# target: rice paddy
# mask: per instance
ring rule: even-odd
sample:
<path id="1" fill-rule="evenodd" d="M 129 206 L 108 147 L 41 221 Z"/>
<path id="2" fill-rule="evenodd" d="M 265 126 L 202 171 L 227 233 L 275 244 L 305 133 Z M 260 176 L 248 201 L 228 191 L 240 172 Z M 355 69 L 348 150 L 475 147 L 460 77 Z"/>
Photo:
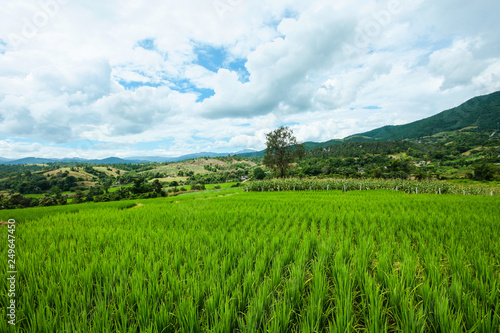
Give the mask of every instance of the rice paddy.
<path id="1" fill-rule="evenodd" d="M 499 196 L 478 196 L 422 194 L 415 195 L 389 190 L 344 192 L 337 190 L 285 191 L 278 192 L 244 192 L 236 190 L 140 201 L 143 205 L 138 207 L 134 201 L 50 208 L 49 214 L 44 208 L 19 211 L 2 211 L 0 217 L 18 219 L 16 234 L 17 268 L 16 327 L 9 327 L 6 320 L 0 321 L 0 331 L 41 332 L 387 332 L 498 332 L 500 328 L 500 202 Z M 1 284 L 2 309 L 7 307 L 7 285 Z M 7 264 L 7 237 L 1 237 L 0 248 Z"/>

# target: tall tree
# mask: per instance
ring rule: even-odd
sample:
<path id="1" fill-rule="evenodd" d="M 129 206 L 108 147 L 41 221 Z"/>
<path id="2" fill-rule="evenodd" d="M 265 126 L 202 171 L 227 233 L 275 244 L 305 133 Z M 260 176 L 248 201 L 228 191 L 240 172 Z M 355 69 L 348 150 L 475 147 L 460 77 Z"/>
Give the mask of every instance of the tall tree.
<path id="1" fill-rule="evenodd" d="M 293 132 L 289 127 L 282 126 L 277 129 L 267 134 L 266 135 L 266 150 L 264 158 L 264 164 L 279 173 L 280 177 L 283 178 L 287 169 L 288 169 L 289 165 L 297 159 L 303 157 L 305 152 L 304 144 L 298 144 Z"/>

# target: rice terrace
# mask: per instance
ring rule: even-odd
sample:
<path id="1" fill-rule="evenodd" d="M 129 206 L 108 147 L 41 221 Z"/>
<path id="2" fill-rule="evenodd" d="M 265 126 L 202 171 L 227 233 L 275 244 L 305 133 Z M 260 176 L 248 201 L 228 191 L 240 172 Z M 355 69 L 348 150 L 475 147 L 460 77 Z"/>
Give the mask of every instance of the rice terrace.
<path id="1" fill-rule="evenodd" d="M 94 204 L 85 208 L 72 205 L 62 207 L 32 208 L 1 213 L 2 220 L 8 217 L 21 221 L 16 226 L 18 269 L 17 330 L 35 332 L 120 332 L 139 331 L 162 332 L 422 332 L 497 331 L 500 323 L 500 259 L 499 195 L 409 194 L 403 191 L 385 190 L 362 191 L 322 190 L 256 192 L 237 189 L 221 189 L 167 198 Z M 6 256 L 6 237 L 2 237 L 2 254 Z M 3 320 L 1 330 L 8 331 L 7 323 Z M 2 283 L 2 296 L 8 292 Z"/>

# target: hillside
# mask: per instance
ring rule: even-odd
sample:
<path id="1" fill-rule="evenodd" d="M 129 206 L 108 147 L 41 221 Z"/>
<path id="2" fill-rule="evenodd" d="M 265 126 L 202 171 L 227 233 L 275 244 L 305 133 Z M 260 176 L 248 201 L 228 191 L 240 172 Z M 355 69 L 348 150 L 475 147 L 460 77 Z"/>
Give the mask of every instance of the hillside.
<path id="1" fill-rule="evenodd" d="M 166 177 L 175 177 L 179 175 L 179 172 L 184 175 L 191 174 L 197 174 L 204 175 L 213 173 L 218 171 L 222 172 L 227 171 L 234 171 L 239 169 L 243 169 L 243 167 L 253 167 L 256 165 L 253 161 L 245 160 L 237 161 L 212 158 L 198 158 L 196 159 L 187 160 L 180 162 L 175 162 L 168 164 L 159 166 L 151 170 L 140 172 L 140 174 L 151 173 L 159 173 Z"/>
<path id="2" fill-rule="evenodd" d="M 324 142 L 304 142 L 306 150 L 312 150 L 316 148 L 324 148 L 352 142 L 389 141 L 411 139 L 419 138 L 463 130 L 463 129 L 474 130 L 474 132 L 492 132 L 497 129 L 500 122 L 500 91 L 487 95 L 473 98 L 459 106 L 427 118 L 404 125 L 392 126 L 386 126 L 372 130 L 368 132 L 356 134 L 342 139 L 334 139 Z M 238 156 L 251 157 L 264 156 L 265 150 L 257 152 L 242 154 Z"/>
<path id="3" fill-rule="evenodd" d="M 437 134 L 437 133 L 454 131 L 469 127 L 476 127 L 477 131 L 494 131 L 500 122 L 500 92 L 496 92 L 489 95 L 481 96 L 473 98 L 459 106 L 442 112 L 436 115 L 408 124 L 396 126 L 386 126 L 364 133 L 354 135 L 346 138 L 346 140 L 355 140 L 360 137 L 373 139 L 383 141 L 394 140 L 413 139 Z"/>

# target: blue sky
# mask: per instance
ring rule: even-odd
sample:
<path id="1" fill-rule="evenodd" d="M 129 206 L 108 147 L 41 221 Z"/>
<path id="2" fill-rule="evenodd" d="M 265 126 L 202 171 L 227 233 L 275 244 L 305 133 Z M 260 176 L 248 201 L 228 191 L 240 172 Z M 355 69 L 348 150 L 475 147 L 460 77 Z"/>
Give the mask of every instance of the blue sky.
<path id="1" fill-rule="evenodd" d="M 172 4 L 157 0 L 126 2 L 112 0 L 105 2 L 55 0 L 50 10 L 37 0 L 7 3 L 0 14 L 0 158 L 42 157 L 177 156 L 201 151 L 232 152 L 248 148 L 261 150 L 265 145 L 265 134 L 282 125 L 290 126 L 300 141 L 327 141 L 384 126 L 403 124 L 429 116 L 458 105 L 472 97 L 500 90 L 500 26 L 496 13 L 500 12 L 500 3 L 484 0 L 457 5 L 450 0 L 335 1 L 315 0 L 307 2 L 296 0 L 256 1 L 238 0 L 192 1 Z M 47 17 L 44 21 L 32 21 L 37 17 Z"/>

